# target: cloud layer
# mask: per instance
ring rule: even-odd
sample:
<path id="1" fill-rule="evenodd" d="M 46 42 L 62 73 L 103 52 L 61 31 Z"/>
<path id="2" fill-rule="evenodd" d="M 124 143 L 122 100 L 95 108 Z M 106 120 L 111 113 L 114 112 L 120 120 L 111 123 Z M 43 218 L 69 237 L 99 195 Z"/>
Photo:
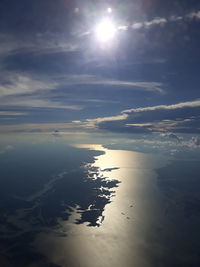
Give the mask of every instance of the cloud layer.
<path id="1" fill-rule="evenodd" d="M 96 123 L 100 129 L 103 129 L 115 132 L 136 133 L 163 133 L 167 132 L 188 133 L 200 133 L 200 100 L 195 100 L 197 101 L 184 102 L 171 105 L 166 105 L 152 106 L 140 108 L 131 109 L 122 111 L 122 116 L 114 118 L 107 118 L 97 119 Z"/>
<path id="2" fill-rule="evenodd" d="M 32 9 L 28 9 L 23 18 L 14 4 L 8 8 L 4 3 L 0 11 L 1 18 L 0 33 L 1 46 L 0 51 L 0 117 L 1 129 L 13 130 L 28 129 L 46 129 L 48 125 L 52 124 L 52 130 L 57 129 L 56 124 L 66 124 L 72 128 L 103 130 L 104 129 L 114 132 L 146 133 L 161 132 L 198 132 L 198 113 L 199 105 L 198 100 L 187 102 L 198 97 L 200 79 L 197 73 L 200 65 L 196 56 L 199 49 L 200 40 L 197 35 L 200 18 L 198 5 L 185 4 L 181 9 L 182 4 L 176 5 L 157 1 L 153 5 L 154 13 L 151 4 L 147 6 L 141 1 L 127 1 L 123 11 L 117 8 L 113 8 L 112 17 L 117 28 L 116 41 L 102 47 L 94 37 L 94 27 L 102 18 L 105 7 L 102 3 L 95 2 L 93 11 L 89 9 L 86 2 L 75 3 L 71 6 L 62 5 L 65 1 L 50 2 L 45 0 L 45 6 L 39 1 L 32 1 Z M 21 6 L 27 7 L 27 1 L 22 0 Z M 71 120 L 77 123 L 70 124 Z M 174 105 L 169 103 L 180 103 Z"/>

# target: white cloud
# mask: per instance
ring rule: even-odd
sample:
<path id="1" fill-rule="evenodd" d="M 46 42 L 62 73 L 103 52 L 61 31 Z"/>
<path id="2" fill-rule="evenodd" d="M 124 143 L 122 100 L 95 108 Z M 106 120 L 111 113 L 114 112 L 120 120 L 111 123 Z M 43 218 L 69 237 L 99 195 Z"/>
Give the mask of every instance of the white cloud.
<path id="1" fill-rule="evenodd" d="M 137 113 L 143 114 L 143 112 L 148 112 L 160 110 L 173 110 L 190 107 L 200 107 L 200 100 L 195 100 L 197 101 L 184 102 L 172 105 L 163 105 L 148 107 L 123 110 L 120 115 L 106 117 L 91 119 L 86 120 L 86 125 L 88 125 L 88 127 L 95 128 L 100 124 L 106 122 L 122 122 L 122 124 L 124 120 L 124 126 L 143 127 L 148 127 L 152 128 L 157 129 L 158 132 L 162 130 L 164 131 L 169 130 L 174 127 L 185 122 L 186 122 L 192 121 L 192 117 L 191 119 L 185 118 L 182 120 L 178 120 L 180 121 L 166 119 L 158 118 L 160 119 L 156 121 L 142 122 L 143 118 L 141 118 L 141 122 L 139 123 L 134 122 L 134 119 L 138 116 L 131 118 L 132 122 L 130 122 L 130 115 L 132 116 L 132 114 Z M 159 111 L 157 114 L 160 115 Z M 148 120 L 151 120 L 151 116 L 150 119 Z M 152 119 L 154 119 L 153 116 Z"/>
<path id="2" fill-rule="evenodd" d="M 193 18 L 200 19 L 200 11 L 195 11 L 197 12 L 192 12 L 187 15 L 187 17 L 193 19 Z"/>
<path id="3" fill-rule="evenodd" d="M 200 100 L 196 100 L 194 101 L 182 102 L 177 104 L 167 105 L 163 105 L 153 106 L 141 108 L 130 109 L 122 111 L 122 113 L 140 112 L 145 111 L 162 110 L 167 110 L 180 109 L 186 107 L 200 107 Z"/>
<path id="4" fill-rule="evenodd" d="M 149 28 L 154 25 L 163 25 L 169 22 L 177 22 L 182 20 L 186 18 L 189 19 L 200 19 L 200 11 L 193 11 L 195 12 L 191 12 L 185 15 L 179 16 L 181 15 L 174 15 L 168 18 L 161 17 L 157 17 L 149 21 L 137 22 L 135 22 L 132 24 L 132 28 L 135 29 L 139 29 L 144 27 Z M 128 27 L 127 25 L 126 27 Z"/>
<path id="5" fill-rule="evenodd" d="M 7 111 L 0 111 L 0 116 L 23 116 L 29 114 L 25 112 L 21 112 Z"/>
<path id="6" fill-rule="evenodd" d="M 93 128 L 91 129 L 97 128 L 97 125 L 101 123 L 107 121 L 105 122 L 113 121 L 117 121 L 124 120 L 128 117 L 127 116 L 126 114 L 124 114 L 116 116 L 104 117 L 92 119 L 87 119 L 84 125 L 87 128 Z"/>
<path id="7" fill-rule="evenodd" d="M 130 90 L 140 90 L 156 92 L 160 93 L 164 93 L 164 90 L 162 88 L 162 84 L 157 82 L 144 82 L 124 81 L 108 79 L 103 77 L 99 77 L 94 75 L 55 75 L 51 77 L 35 75 L 30 76 L 30 75 L 22 73 L 2 72 L 0 76 L 1 80 L 0 87 L 0 105 L 10 107 L 22 107 L 45 108 L 56 108 L 76 110 L 80 110 L 84 108 L 84 106 L 67 104 L 63 104 L 62 102 L 50 99 L 48 95 L 48 91 L 54 91 L 54 97 L 58 96 L 57 95 L 56 89 L 60 87 L 66 87 L 66 91 L 69 86 L 89 85 L 104 86 L 111 86 L 117 90 L 121 90 L 123 86 Z M 85 100 L 85 102 L 101 102 L 105 102 L 105 100 L 92 100 Z M 76 102 L 79 99 L 75 99 Z"/>
<path id="8" fill-rule="evenodd" d="M 162 25 L 168 22 L 167 21 L 165 18 L 154 18 L 153 20 L 146 22 L 144 22 L 144 25 L 147 27 L 149 27 L 153 25 Z"/>
<path id="9" fill-rule="evenodd" d="M 124 30 L 125 32 L 128 28 L 128 25 L 122 25 L 118 26 L 119 31 L 120 30 Z"/>
<path id="10" fill-rule="evenodd" d="M 183 20 L 184 17 L 182 16 L 171 16 L 169 19 L 169 21 L 174 22 Z"/>
<path id="11" fill-rule="evenodd" d="M 31 77 L 27 75 L 20 73 L 7 72 L 1 74 L 0 95 L 0 97 L 14 95 L 25 94 L 29 94 L 44 90 L 54 90 L 57 85 L 58 87 L 58 83 L 47 79 L 48 78 L 35 77 Z"/>
<path id="12" fill-rule="evenodd" d="M 195 100 L 197 101 L 184 102 L 171 105 L 164 105 L 149 107 L 131 109 L 122 111 L 120 115 L 105 117 L 101 117 L 93 119 L 87 119 L 82 121 L 78 120 L 73 121 L 70 123 L 56 123 L 34 124 L 6 125 L 0 125 L 0 132 L 19 131 L 17 130 L 26 131 L 38 130 L 43 131 L 52 131 L 57 130 L 73 132 L 73 131 L 92 132 L 97 132 L 103 130 L 107 130 L 111 132 L 136 133 L 142 134 L 157 133 L 172 140 L 183 143 L 182 141 L 176 133 L 200 133 L 199 121 L 200 121 L 199 115 L 200 105 L 200 100 Z M 197 145 L 199 143 L 199 139 L 193 139 L 192 143 Z"/>
<path id="13" fill-rule="evenodd" d="M 9 34 L 0 33 L 0 44 L 1 42 L 0 51 L 0 57 L 4 58 L 3 57 L 14 54 L 18 51 L 31 52 L 37 54 L 43 53 L 42 54 L 61 52 L 70 52 L 77 51 L 79 48 L 78 44 L 73 42 L 70 42 L 69 39 L 61 38 L 58 39 L 56 36 L 52 36 L 47 34 L 40 34 L 34 35 L 34 38 L 30 39 L 26 39 L 26 40 L 18 38 L 16 36 Z"/>
<path id="14" fill-rule="evenodd" d="M 134 23 L 133 22 L 132 28 L 135 29 L 139 29 L 143 27 L 144 25 L 144 23 L 138 22 Z"/>
<path id="15" fill-rule="evenodd" d="M 195 146 L 200 146 L 200 138 L 196 136 L 193 136 L 191 140 L 191 145 L 197 147 Z"/>
<path id="16" fill-rule="evenodd" d="M 147 27 L 148 28 L 154 25 L 162 25 L 166 23 L 167 23 L 167 19 L 166 18 L 162 18 L 158 17 L 150 21 L 138 22 L 133 23 L 132 26 L 133 29 L 139 29 L 143 27 Z"/>
<path id="17" fill-rule="evenodd" d="M 45 76 L 29 75 L 25 75 L 24 73 L 3 72 L 0 77 L 1 78 L 0 89 L 0 97 L 5 96 L 23 94 L 31 94 L 37 92 L 43 91 L 54 90 L 58 88 L 56 87 L 63 86 L 68 86 L 72 85 L 76 86 L 81 85 L 97 85 L 121 87 L 126 87 L 135 90 L 156 91 L 154 92 L 164 93 L 164 90 L 162 88 L 162 83 L 158 82 L 140 82 L 121 80 L 114 80 L 105 78 L 100 76 L 83 74 L 77 75 L 71 74 L 73 75 L 67 75 L 63 76 L 59 75 L 55 75 L 50 78 Z"/>
<path id="18" fill-rule="evenodd" d="M 163 84 L 159 82 L 150 82 L 152 81 L 146 82 L 140 82 L 130 81 L 114 80 L 94 75 L 67 75 L 65 76 L 60 76 L 59 79 L 60 83 L 64 85 L 96 85 L 111 86 L 115 86 L 115 88 L 120 87 L 119 89 L 122 87 L 126 87 L 133 90 L 137 90 L 152 91 L 162 93 L 164 93 L 164 90 L 162 88 Z"/>
<path id="19" fill-rule="evenodd" d="M 162 105 L 149 107 L 137 108 L 122 111 L 120 116 L 109 117 L 99 118 L 92 120 L 93 125 L 95 125 L 101 129 L 103 129 L 115 132 L 140 133 L 152 133 L 154 132 L 166 134 L 171 138 L 178 140 L 178 138 L 174 136 L 174 132 L 192 133 L 193 132 L 197 133 L 200 132 L 199 122 L 200 120 L 199 114 L 200 106 L 200 99 L 195 101 L 191 101 L 179 103 L 171 105 Z"/>
<path id="20" fill-rule="evenodd" d="M 22 96 L 5 98 L 1 99 L 0 97 L 0 102 L 1 106 L 23 107 L 36 108 L 48 108 L 65 109 L 76 110 L 80 110 L 84 107 L 77 105 L 66 105 L 58 101 L 53 101 L 46 99 L 41 99 L 38 95 L 36 96 Z"/>
<path id="21" fill-rule="evenodd" d="M 48 91 L 56 90 L 60 85 L 59 81 L 55 81 L 55 77 L 51 78 L 44 76 L 33 75 L 31 76 L 27 74 L 21 73 L 6 72 L 2 72 L 0 76 L 1 80 L 0 87 L 0 105 L 8 107 L 17 107 L 50 108 L 78 110 L 82 109 L 82 106 L 76 105 L 72 105 L 64 104 L 58 101 L 54 101 L 48 98 Z"/>
<path id="22" fill-rule="evenodd" d="M 84 124 L 83 122 L 77 123 L 72 122 L 70 123 L 30 123 L 24 124 L 6 125 L 0 125 L 0 132 L 4 132 L 21 131 L 39 131 L 50 132 L 55 131 L 55 129 L 59 130 L 68 131 L 79 131 L 82 127 L 82 129 L 84 128 Z"/>

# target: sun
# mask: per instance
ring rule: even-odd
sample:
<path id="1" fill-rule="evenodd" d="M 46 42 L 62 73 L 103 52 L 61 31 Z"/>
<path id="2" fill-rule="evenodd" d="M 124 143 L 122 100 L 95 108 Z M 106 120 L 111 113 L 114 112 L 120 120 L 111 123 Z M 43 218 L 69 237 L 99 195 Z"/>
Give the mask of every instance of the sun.
<path id="1" fill-rule="evenodd" d="M 106 18 L 107 19 L 104 19 L 96 26 L 95 31 L 96 37 L 99 42 L 103 42 L 104 43 L 109 41 L 113 39 L 116 33 L 116 28 L 112 21 L 110 19 Z"/>

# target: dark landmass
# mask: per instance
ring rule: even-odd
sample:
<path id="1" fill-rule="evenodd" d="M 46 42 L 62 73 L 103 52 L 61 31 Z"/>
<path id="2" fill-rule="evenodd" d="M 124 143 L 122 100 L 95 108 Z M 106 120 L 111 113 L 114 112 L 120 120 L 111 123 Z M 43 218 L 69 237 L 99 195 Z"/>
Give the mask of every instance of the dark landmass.
<path id="1" fill-rule="evenodd" d="M 99 227 L 104 219 L 103 213 L 105 206 L 111 202 L 111 198 L 114 192 L 112 189 L 118 186 L 119 181 L 115 180 L 110 180 L 106 177 L 104 177 L 101 170 L 91 165 L 94 161 L 94 157 L 103 153 L 99 151 L 92 151 L 74 148 L 53 146 L 40 148 L 28 147 L 25 150 L 20 148 L 9 153 L 9 155 L 2 157 L 0 169 L 0 175 L 2 178 L 0 182 L 0 252 L 5 259 L 13 266 L 27 266 L 32 263 L 36 263 L 40 266 L 56 266 L 47 262 L 44 256 L 37 253 L 31 245 L 36 235 L 46 229 L 53 229 L 59 227 L 59 220 L 68 220 L 75 208 L 81 217 L 74 223 L 81 224 L 87 222 L 88 226 Z"/>
<path id="2" fill-rule="evenodd" d="M 106 168 L 100 171 L 105 172 L 111 172 L 112 170 L 116 170 L 120 168 L 117 167 L 113 167 L 115 168 Z"/>

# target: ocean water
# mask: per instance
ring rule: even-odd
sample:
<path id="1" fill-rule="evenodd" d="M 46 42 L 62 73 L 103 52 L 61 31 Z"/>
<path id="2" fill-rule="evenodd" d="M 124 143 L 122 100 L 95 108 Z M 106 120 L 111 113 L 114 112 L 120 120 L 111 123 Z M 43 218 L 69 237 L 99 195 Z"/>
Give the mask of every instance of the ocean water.
<path id="1" fill-rule="evenodd" d="M 120 182 L 113 192 L 111 199 L 111 203 L 105 206 L 103 213 L 103 220 L 99 227 L 89 227 L 87 222 L 80 225 L 74 224 L 78 217 L 77 209 L 75 210 L 70 221 L 62 223 L 60 228 L 57 233 L 42 233 L 38 235 L 34 244 L 53 262 L 61 266 L 150 266 L 154 266 L 155 262 L 154 257 L 161 257 L 163 248 L 154 240 L 158 237 L 160 229 L 165 223 L 163 219 L 163 209 L 162 204 L 163 198 L 157 186 L 156 175 L 155 169 L 164 166 L 167 162 L 165 158 L 136 152 L 117 150 L 110 150 L 97 146 L 78 146 L 93 149 L 102 149 L 105 154 L 98 156 L 92 166 L 100 168 L 102 176 L 106 175 L 108 180 L 113 180 L 117 179 Z M 67 236 L 59 237 L 63 233 Z"/>
<path id="2" fill-rule="evenodd" d="M 77 145 L 71 146 L 60 144 L 21 145 L 1 155 L 0 175 L 1 179 L 0 234 L 1 232 L 0 245 L 2 266 L 31 266 L 110 267 L 114 266 L 119 267 L 154 267 L 199 266 L 200 260 L 200 253 L 198 243 L 200 239 L 199 233 L 200 211 L 199 188 L 199 160 L 171 160 L 165 156 L 131 151 L 106 149 L 100 145 Z"/>

